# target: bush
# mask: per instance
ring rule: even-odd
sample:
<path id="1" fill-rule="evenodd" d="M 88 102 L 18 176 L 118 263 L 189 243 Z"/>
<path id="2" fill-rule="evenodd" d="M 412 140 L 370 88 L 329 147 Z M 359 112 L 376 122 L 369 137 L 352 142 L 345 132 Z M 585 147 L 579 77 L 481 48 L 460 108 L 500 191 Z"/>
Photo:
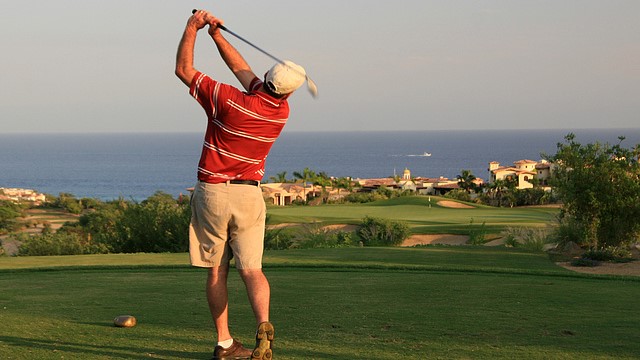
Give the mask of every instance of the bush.
<path id="1" fill-rule="evenodd" d="M 58 197 L 53 201 L 52 206 L 63 209 L 73 214 L 80 214 L 83 209 L 81 201 L 76 198 L 73 194 L 65 193 L 60 193 Z"/>
<path id="2" fill-rule="evenodd" d="M 515 199 L 515 206 L 524 206 L 539 205 L 548 204 L 552 199 L 552 194 L 548 192 L 541 188 L 531 188 L 527 189 L 514 189 L 513 192 Z"/>
<path id="3" fill-rule="evenodd" d="M 458 189 L 447 192 L 443 197 L 448 198 L 461 201 L 470 202 L 471 202 L 471 195 L 467 192 L 463 190 L 459 189 Z"/>
<path id="4" fill-rule="evenodd" d="M 515 247 L 517 247 L 532 251 L 543 251 L 544 247 L 549 241 L 549 233 L 546 229 L 525 227 L 510 227 L 505 229 L 504 233 L 505 235 L 505 245 Z"/>
<path id="5" fill-rule="evenodd" d="M 177 201 L 170 195 L 162 192 L 158 192 L 140 203 L 126 201 L 122 199 L 102 205 L 80 217 L 79 223 L 85 233 L 91 234 L 96 241 L 105 245 L 113 252 L 120 253 L 151 252 L 186 252 L 188 248 L 188 239 L 191 210 L 189 204 L 184 201 Z"/>
<path id="6" fill-rule="evenodd" d="M 289 248 L 299 248 L 303 249 L 316 248 L 332 248 L 353 246 L 353 234 L 340 231 L 334 231 L 326 228 L 319 223 L 314 223 L 310 224 L 306 224 L 301 228 L 297 229 L 297 231 L 292 237 L 293 240 Z"/>
<path id="7" fill-rule="evenodd" d="M 508 247 L 517 247 L 518 245 L 518 241 L 514 234 L 509 234 L 509 233 L 505 235 L 504 245 Z"/>
<path id="8" fill-rule="evenodd" d="M 563 204 L 563 209 L 584 232 L 584 241 L 592 250 L 610 246 L 621 246 L 628 245 L 640 236 L 640 224 L 637 220 L 640 216 L 640 180 L 640 163 L 637 158 L 640 144 L 627 148 L 621 144 L 626 139 L 621 135 L 617 145 L 595 143 L 583 145 L 576 141 L 576 135 L 571 133 L 565 136 L 565 143 L 558 143 L 556 155 L 547 158 L 557 165 L 550 181 Z"/>
<path id="9" fill-rule="evenodd" d="M 487 232 L 486 227 L 486 223 L 484 222 L 480 225 L 474 225 L 473 219 L 470 220 L 468 235 L 469 237 L 468 243 L 472 245 L 482 245 L 487 242 L 486 238 Z"/>
<path id="10" fill-rule="evenodd" d="M 585 252 L 582 256 L 582 258 L 597 261 L 622 262 L 627 262 L 632 260 L 632 256 L 631 252 L 625 249 L 617 247 L 608 247 L 608 248 L 596 250 L 589 250 Z"/>
<path id="11" fill-rule="evenodd" d="M 30 236 L 23 234 L 15 237 L 21 244 L 19 247 L 17 256 L 44 256 L 67 255 L 94 254 L 101 253 L 108 253 L 107 248 L 101 244 L 96 244 L 78 234 L 68 233 L 59 233 L 55 234 L 50 233 L 38 235 Z"/>
<path id="12" fill-rule="evenodd" d="M 9 232 L 14 231 L 20 227 L 20 223 L 16 220 L 22 215 L 23 210 L 21 206 L 12 202 L 8 201 L 0 201 L 0 235 Z"/>
<path id="13" fill-rule="evenodd" d="M 131 203 L 124 206 L 120 213 L 117 213 L 112 230 L 102 239 L 116 252 L 130 253 L 141 252 L 186 252 L 188 248 L 188 239 L 191 210 L 189 204 L 179 203 L 170 195 L 158 192 L 141 203 Z"/>
<path id="14" fill-rule="evenodd" d="M 373 192 L 369 193 L 356 192 L 348 195 L 344 197 L 344 201 L 352 203 L 366 203 L 384 199 L 384 197 L 383 197 L 378 194 Z"/>
<path id="15" fill-rule="evenodd" d="M 408 225 L 402 222 L 366 216 L 358 226 L 357 233 L 365 246 L 382 246 L 399 245 L 410 235 L 410 231 Z"/>
<path id="16" fill-rule="evenodd" d="M 290 248 L 292 246 L 294 237 L 289 231 L 285 231 L 285 229 L 265 229 L 264 246 L 265 250 L 282 250 Z"/>
<path id="17" fill-rule="evenodd" d="M 572 243 L 578 244 L 580 246 L 584 246 L 588 245 L 586 229 L 575 221 L 571 216 L 566 215 L 566 213 L 562 213 L 558 221 L 559 223 L 554 232 L 551 236 L 555 242 L 561 245 Z"/>
<path id="18" fill-rule="evenodd" d="M 589 259 L 583 258 L 579 258 L 571 261 L 571 265 L 573 266 L 586 267 L 594 267 L 600 265 L 600 262 L 596 260 Z"/>

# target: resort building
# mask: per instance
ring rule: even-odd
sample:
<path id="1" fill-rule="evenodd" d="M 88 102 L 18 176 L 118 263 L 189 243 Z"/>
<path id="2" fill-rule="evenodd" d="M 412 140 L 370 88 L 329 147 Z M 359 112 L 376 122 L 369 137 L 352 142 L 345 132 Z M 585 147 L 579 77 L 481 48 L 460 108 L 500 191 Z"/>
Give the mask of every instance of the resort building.
<path id="1" fill-rule="evenodd" d="M 47 200 L 45 194 L 38 193 L 37 191 L 29 189 L 9 188 L 0 188 L 0 200 L 16 202 L 32 202 L 36 204 L 40 204 Z"/>
<path id="2" fill-rule="evenodd" d="M 514 161 L 513 166 L 500 166 L 499 162 L 493 161 L 489 163 L 490 181 L 492 183 L 498 180 L 512 179 L 516 181 L 516 187 L 519 189 L 533 188 L 536 181 L 546 188 L 548 185 L 548 180 L 551 176 L 552 172 L 552 164 L 545 160 L 541 160 L 540 162 L 525 159 L 525 160 Z"/>
<path id="3" fill-rule="evenodd" d="M 303 185 L 295 183 L 262 183 L 261 187 L 264 199 L 269 199 L 271 204 L 280 206 L 289 205 L 296 201 L 302 201 L 312 189 L 312 187 L 305 188 Z"/>
<path id="4" fill-rule="evenodd" d="M 410 169 L 405 169 L 401 178 L 396 179 L 392 178 L 368 179 L 355 179 L 361 188 L 361 191 L 372 191 L 382 186 L 395 189 L 415 191 L 419 194 L 426 195 L 444 195 L 453 190 L 459 189 L 458 183 L 458 179 L 449 179 L 444 177 L 434 178 L 416 177 L 412 179 Z M 478 177 L 474 182 L 480 186 L 485 182 Z"/>
<path id="5" fill-rule="evenodd" d="M 279 206 L 289 205 L 297 201 L 301 201 L 312 198 L 322 197 L 323 200 L 338 200 L 353 192 L 371 192 L 381 188 L 387 188 L 395 190 L 406 190 L 424 195 L 437 195 L 441 196 L 453 190 L 459 189 L 458 183 L 458 179 L 449 179 L 444 177 L 434 178 L 412 177 L 409 169 L 405 169 L 401 177 L 374 178 L 368 179 L 354 179 L 351 181 L 354 188 L 352 191 L 328 186 L 324 188 L 316 185 L 309 184 L 305 186 L 299 182 L 295 183 L 262 183 L 261 186 L 264 197 L 267 203 Z M 483 179 L 477 178 L 474 182 L 477 186 L 481 186 L 485 183 Z"/>

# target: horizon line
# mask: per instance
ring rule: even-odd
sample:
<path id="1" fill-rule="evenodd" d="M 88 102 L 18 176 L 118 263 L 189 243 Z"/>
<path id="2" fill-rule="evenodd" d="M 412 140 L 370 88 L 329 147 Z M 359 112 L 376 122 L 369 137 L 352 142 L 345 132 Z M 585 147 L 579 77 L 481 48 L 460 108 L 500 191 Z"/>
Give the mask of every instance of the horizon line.
<path id="1" fill-rule="evenodd" d="M 433 129 L 427 130 L 417 129 L 401 130 L 397 129 L 389 130 L 296 130 L 283 130 L 282 134 L 293 133 L 400 133 L 431 132 L 499 132 L 522 131 L 602 131 L 628 130 L 635 131 L 640 130 L 640 127 L 587 127 L 583 128 L 512 128 L 490 129 Z M 184 131 L 180 130 L 174 131 L 113 131 L 43 131 L 29 132 L 25 131 L 7 132 L 0 132 L 0 136 L 11 135 L 96 135 L 105 134 L 114 135 L 155 134 L 159 135 L 166 134 L 201 134 L 205 131 Z"/>

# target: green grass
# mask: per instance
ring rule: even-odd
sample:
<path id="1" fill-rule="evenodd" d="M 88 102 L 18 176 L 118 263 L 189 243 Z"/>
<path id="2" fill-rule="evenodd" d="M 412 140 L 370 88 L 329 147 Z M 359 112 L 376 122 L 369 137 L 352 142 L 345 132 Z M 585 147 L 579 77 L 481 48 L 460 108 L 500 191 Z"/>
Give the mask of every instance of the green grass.
<path id="1" fill-rule="evenodd" d="M 640 317 L 634 309 L 640 294 L 640 278 L 579 275 L 556 266 L 543 254 L 503 248 L 469 247 L 427 247 L 423 248 L 372 248 L 295 250 L 266 252 L 265 271 L 272 285 L 272 319 L 276 326 L 276 359 L 633 359 L 640 353 L 638 321 Z M 64 257 L 0 258 L 0 359 L 207 359 L 211 356 L 214 334 L 204 295 L 205 271 L 188 267 L 186 254 L 137 254 Z M 231 318 L 233 331 L 241 341 L 250 345 L 254 322 L 242 283 L 235 272 L 230 275 Z M 132 329 L 114 328 L 113 317 L 124 314 L 136 315 L 139 324 Z"/>
<path id="2" fill-rule="evenodd" d="M 476 205 L 469 209 L 455 209 L 438 206 L 437 202 L 445 199 L 437 197 L 414 196 L 403 197 L 363 204 L 343 204 L 316 206 L 269 207 L 269 214 L 271 223 L 304 223 L 316 221 L 327 223 L 357 224 L 366 216 L 379 217 L 405 221 L 410 225 L 413 233 L 441 233 L 466 234 L 469 230 L 469 225 L 472 221 L 476 226 L 486 222 L 487 230 L 498 232 L 508 226 L 543 226 L 552 221 L 559 212 L 558 208 L 541 208 L 532 207 L 520 208 L 498 208 Z"/>

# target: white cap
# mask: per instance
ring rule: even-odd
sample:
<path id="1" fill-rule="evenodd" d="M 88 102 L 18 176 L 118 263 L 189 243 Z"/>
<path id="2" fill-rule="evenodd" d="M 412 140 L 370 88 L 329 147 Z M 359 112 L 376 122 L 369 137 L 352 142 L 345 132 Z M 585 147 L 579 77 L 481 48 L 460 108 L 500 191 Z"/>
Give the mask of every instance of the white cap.
<path id="1" fill-rule="evenodd" d="M 277 95 L 283 95 L 291 93 L 300 87 L 304 82 L 306 78 L 306 73 L 304 68 L 290 61 L 286 60 L 282 63 L 278 63 L 271 68 L 267 73 L 265 78 L 266 86 Z"/>

